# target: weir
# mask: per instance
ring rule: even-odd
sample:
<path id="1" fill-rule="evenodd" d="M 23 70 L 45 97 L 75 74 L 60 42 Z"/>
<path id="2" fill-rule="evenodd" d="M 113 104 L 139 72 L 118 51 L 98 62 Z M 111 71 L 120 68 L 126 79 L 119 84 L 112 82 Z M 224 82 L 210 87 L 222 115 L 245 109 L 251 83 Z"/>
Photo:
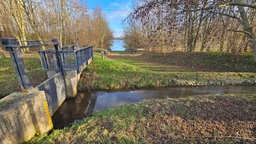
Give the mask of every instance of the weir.
<path id="1" fill-rule="evenodd" d="M 51 117 L 57 110 L 65 100 L 67 98 L 74 98 L 77 93 L 77 87 L 82 71 L 93 61 L 93 51 L 91 46 L 75 49 L 75 46 L 70 46 L 60 47 L 58 39 L 51 39 L 50 44 L 39 40 L 35 40 L 19 41 L 13 38 L 2 38 L 0 40 L 5 50 L 9 52 L 22 92 L 12 94 L 0 100 L 0 103 L 7 103 L 9 106 L 0 107 L 0 143 L 19 143 L 29 139 L 36 133 L 43 133 L 53 128 L 52 124 Z M 48 79 L 42 83 L 35 87 L 32 87 L 27 74 L 21 53 L 21 49 L 28 48 L 35 48 L 47 46 L 52 46 L 55 48 L 38 51 L 43 69 L 47 71 Z M 24 107 L 27 109 L 25 113 L 24 109 L 20 110 L 18 107 Z M 46 119 L 40 121 L 40 117 L 45 117 Z M 7 117 L 5 115 L 11 112 L 12 114 Z M 40 129 L 41 126 L 45 129 Z M 21 124 L 19 126 L 16 122 Z"/>

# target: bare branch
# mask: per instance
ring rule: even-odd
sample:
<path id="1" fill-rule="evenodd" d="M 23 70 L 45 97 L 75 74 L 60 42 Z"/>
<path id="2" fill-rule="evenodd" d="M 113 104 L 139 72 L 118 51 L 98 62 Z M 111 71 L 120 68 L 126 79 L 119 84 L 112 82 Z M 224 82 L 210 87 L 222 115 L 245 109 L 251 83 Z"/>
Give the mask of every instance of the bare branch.
<path id="1" fill-rule="evenodd" d="M 238 17 L 234 15 L 226 14 L 228 13 L 224 13 L 220 12 L 222 13 L 216 12 L 214 13 L 218 14 L 232 18 L 237 20 L 240 21 L 238 22 L 242 24 L 243 23 L 242 19 L 241 19 Z"/>
<path id="2" fill-rule="evenodd" d="M 249 35 L 253 38 L 255 37 L 250 33 L 246 31 L 242 30 L 241 30 L 227 29 L 229 30 L 226 31 L 230 31 L 243 33 Z"/>
<path id="3" fill-rule="evenodd" d="M 229 2 L 231 3 L 227 3 L 226 5 L 235 6 L 239 6 L 246 7 L 254 9 L 256 9 L 256 5 L 245 3 Z"/>

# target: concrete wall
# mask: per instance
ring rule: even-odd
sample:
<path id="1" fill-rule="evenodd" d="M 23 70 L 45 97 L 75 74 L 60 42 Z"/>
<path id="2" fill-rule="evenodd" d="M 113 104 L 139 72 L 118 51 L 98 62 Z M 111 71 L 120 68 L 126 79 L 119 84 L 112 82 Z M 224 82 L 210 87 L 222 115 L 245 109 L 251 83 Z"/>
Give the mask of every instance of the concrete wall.
<path id="1" fill-rule="evenodd" d="M 44 133 L 48 131 L 53 128 L 52 122 L 48 108 L 45 93 L 42 91 L 35 91 L 28 94 L 21 93 L 15 92 L 0 100 L 0 143 L 7 144 L 11 144 L 20 143 L 30 139 L 37 133 Z"/>
<path id="2" fill-rule="evenodd" d="M 87 63 L 86 63 L 80 67 L 81 71 L 79 74 L 77 71 L 78 70 L 73 70 L 65 71 L 65 75 L 66 74 L 64 78 L 65 78 L 66 87 L 67 97 L 68 98 L 74 98 L 77 94 L 77 86 L 80 79 L 80 77 L 83 69 L 84 69 L 92 62 L 92 58 L 90 58 Z"/>
<path id="3" fill-rule="evenodd" d="M 56 73 L 53 71 L 48 71 L 47 76 L 48 74 L 49 79 L 45 81 L 35 88 L 32 90 L 37 91 L 45 91 L 46 97 L 48 104 L 51 117 L 54 113 L 55 113 L 65 100 L 67 98 L 74 98 L 77 94 L 77 86 L 80 79 L 80 76 L 82 72 L 78 73 L 77 74 L 77 70 L 72 70 L 68 71 L 65 71 L 65 75 L 63 79 L 63 75 L 62 77 L 61 73 Z M 85 65 L 81 67 L 83 69 L 89 65 L 92 61 L 92 58 L 88 60 L 88 61 Z"/>
<path id="4" fill-rule="evenodd" d="M 58 74 L 55 74 L 47 80 L 40 84 L 40 85 L 33 89 L 33 91 L 45 91 L 46 97 L 48 104 L 51 117 L 58 109 L 65 100 L 66 98 L 66 90 L 65 83 L 64 79 L 60 73 L 56 73 Z"/>
<path id="5" fill-rule="evenodd" d="M 77 85 L 79 81 L 80 77 L 80 74 L 77 74 L 77 70 L 71 70 L 69 71 L 65 71 L 66 75 L 64 78 L 65 78 L 66 86 L 67 98 L 74 98 L 77 94 Z"/>

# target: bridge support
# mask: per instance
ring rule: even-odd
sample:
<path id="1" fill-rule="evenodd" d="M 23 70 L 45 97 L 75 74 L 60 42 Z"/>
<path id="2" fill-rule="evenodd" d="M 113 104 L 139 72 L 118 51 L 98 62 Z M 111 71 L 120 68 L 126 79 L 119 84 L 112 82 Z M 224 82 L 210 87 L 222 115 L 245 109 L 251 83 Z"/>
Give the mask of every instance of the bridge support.
<path id="1" fill-rule="evenodd" d="M 66 87 L 67 98 L 75 98 L 75 97 L 77 94 L 77 89 L 78 83 L 80 79 L 81 74 L 83 69 L 87 66 L 92 62 L 92 57 L 88 59 L 86 63 L 84 63 L 81 67 L 82 69 L 80 72 L 76 70 L 73 70 L 65 71 L 65 76 L 64 76 Z"/>
<path id="2" fill-rule="evenodd" d="M 65 80 L 66 86 L 67 98 L 74 98 L 77 94 L 77 87 L 80 77 L 81 73 L 77 73 L 77 71 L 75 70 L 71 70 L 73 71 L 67 71 L 65 72 L 66 74 L 64 78 Z"/>
<path id="3" fill-rule="evenodd" d="M 0 99 L 0 103 L 3 103 L 0 107 L 0 144 L 10 144 L 21 143 L 30 139 L 37 133 L 45 133 L 52 129 L 53 126 L 46 99 L 45 92 L 41 91 L 33 91 L 29 93 L 31 94 L 26 94 L 17 92 L 13 93 L 2 99 Z"/>

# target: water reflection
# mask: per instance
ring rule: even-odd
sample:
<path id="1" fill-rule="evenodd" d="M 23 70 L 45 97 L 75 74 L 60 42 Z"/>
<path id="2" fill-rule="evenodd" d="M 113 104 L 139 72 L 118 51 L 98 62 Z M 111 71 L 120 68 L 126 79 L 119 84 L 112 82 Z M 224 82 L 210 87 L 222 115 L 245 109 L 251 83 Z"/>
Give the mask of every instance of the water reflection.
<path id="1" fill-rule="evenodd" d="M 189 96 L 207 94 L 245 94 L 256 93 L 255 87 L 251 86 L 250 87 L 246 86 L 205 86 L 201 87 L 181 87 L 163 88 L 143 90 L 128 91 L 110 92 L 94 92 L 90 93 L 84 92 L 77 95 L 75 99 L 66 100 L 56 113 L 54 114 L 53 118 L 54 128 L 62 128 L 70 124 L 75 121 L 81 120 L 82 119 L 93 112 L 115 106 L 130 103 L 138 102 L 144 99 L 153 98 L 167 98 L 165 97 L 174 98 L 185 97 Z"/>
<path id="2" fill-rule="evenodd" d="M 94 109 L 96 100 L 97 100 L 97 97 L 95 97 L 88 93 L 79 93 L 79 95 L 77 95 L 75 99 L 67 99 L 53 116 L 52 119 L 53 119 L 54 127 L 55 128 L 62 128 L 69 125 L 73 122 L 78 121 L 92 113 Z"/>

